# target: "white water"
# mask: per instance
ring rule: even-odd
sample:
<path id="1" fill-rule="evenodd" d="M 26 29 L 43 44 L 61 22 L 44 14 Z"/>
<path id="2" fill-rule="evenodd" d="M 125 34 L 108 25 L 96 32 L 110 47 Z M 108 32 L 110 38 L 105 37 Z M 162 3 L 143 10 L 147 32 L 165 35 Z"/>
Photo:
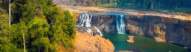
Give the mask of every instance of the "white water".
<path id="1" fill-rule="evenodd" d="M 91 15 L 87 13 L 83 14 L 81 14 L 79 18 L 79 22 L 78 26 L 80 27 L 84 27 L 88 29 L 86 29 L 87 33 L 91 33 L 93 36 L 93 32 L 91 28 L 90 30 L 91 26 L 92 15 Z M 120 34 L 125 34 L 125 17 L 124 19 L 125 16 L 121 14 L 115 14 L 116 16 L 116 25 L 117 33 Z M 95 28 L 100 35 L 103 36 L 101 32 L 98 28 L 95 27 Z"/>
<path id="2" fill-rule="evenodd" d="M 100 36 L 104 36 L 103 35 L 100 30 L 96 27 L 94 27 L 100 35 Z"/>
<path id="3" fill-rule="evenodd" d="M 80 21 L 78 25 L 78 26 L 85 27 L 91 27 L 91 21 L 92 15 L 90 15 L 86 13 L 81 15 L 80 16 L 80 20 L 79 18 Z"/>
<path id="4" fill-rule="evenodd" d="M 93 32 L 91 28 L 91 23 L 92 15 L 90 15 L 87 13 L 83 14 L 81 14 L 79 18 L 79 24 L 77 26 L 81 27 L 85 27 L 86 29 L 86 33 L 91 33 L 93 36 Z"/>
<path id="5" fill-rule="evenodd" d="M 90 29 L 85 30 L 88 32 L 86 33 L 91 33 L 93 36 L 93 31 Z"/>
<path id="6" fill-rule="evenodd" d="M 124 20 L 124 15 L 120 14 L 117 14 L 116 17 L 116 21 L 117 33 L 121 34 L 125 34 L 125 20 L 124 22 L 125 18 Z"/>

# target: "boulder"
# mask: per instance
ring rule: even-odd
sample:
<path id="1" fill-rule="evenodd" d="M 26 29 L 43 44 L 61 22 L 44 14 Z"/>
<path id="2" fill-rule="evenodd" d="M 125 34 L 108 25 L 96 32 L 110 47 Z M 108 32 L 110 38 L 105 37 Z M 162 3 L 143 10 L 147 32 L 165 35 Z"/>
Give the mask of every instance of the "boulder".
<path id="1" fill-rule="evenodd" d="M 75 52 L 114 52 L 115 47 L 114 46 L 111 42 L 110 40 L 104 38 L 99 35 L 92 36 L 90 33 L 82 33 L 77 31 L 77 35 L 76 33 L 77 37 L 76 41 L 75 46 L 76 44 Z"/>
<path id="2" fill-rule="evenodd" d="M 128 39 L 127 42 L 132 43 L 134 43 L 134 36 L 127 36 L 129 37 L 129 41 Z"/>
<path id="3" fill-rule="evenodd" d="M 166 42 L 166 41 L 158 37 L 154 37 L 155 41 L 158 42 Z"/>

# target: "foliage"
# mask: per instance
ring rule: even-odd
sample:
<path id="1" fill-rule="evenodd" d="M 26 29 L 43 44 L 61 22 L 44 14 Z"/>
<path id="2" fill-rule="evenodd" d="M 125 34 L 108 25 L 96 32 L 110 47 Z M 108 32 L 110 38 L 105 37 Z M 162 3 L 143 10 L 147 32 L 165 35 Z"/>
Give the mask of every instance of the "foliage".
<path id="1" fill-rule="evenodd" d="M 12 21 L 12 25 L 10 26 L 8 22 L 8 17 L 7 13 L 4 8 L 0 8 L 0 52 L 23 52 L 23 45 L 24 47 L 23 38 L 23 33 L 25 38 L 26 51 L 29 52 L 56 52 L 57 50 L 57 44 L 63 44 L 67 50 L 75 48 L 74 47 L 71 41 L 75 40 L 76 32 L 74 27 L 76 25 L 73 18 L 69 12 L 70 11 L 66 11 L 62 12 L 61 8 L 56 7 L 52 2 L 52 0 L 12 0 Z M 2 4 L 1 2 L 0 4 Z"/>
<path id="2" fill-rule="evenodd" d="M 77 14 L 77 12 L 73 11 L 73 16 L 76 16 Z"/>
<path id="3" fill-rule="evenodd" d="M 185 8 L 191 8 L 191 3 L 190 5 L 191 1 L 191 0 L 74 0 L 78 3 L 74 5 L 89 6 L 98 6 L 105 7 L 101 5 L 108 5 L 108 7 L 115 7 L 122 6 L 127 8 L 130 7 L 135 7 L 139 9 L 159 9 L 157 8 L 161 9 L 160 8 L 170 9 Z"/>

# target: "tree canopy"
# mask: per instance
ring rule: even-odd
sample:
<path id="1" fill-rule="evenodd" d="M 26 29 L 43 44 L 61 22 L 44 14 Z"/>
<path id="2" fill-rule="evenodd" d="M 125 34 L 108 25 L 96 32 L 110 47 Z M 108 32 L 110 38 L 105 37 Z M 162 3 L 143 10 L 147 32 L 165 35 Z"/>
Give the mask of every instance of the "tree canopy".
<path id="1" fill-rule="evenodd" d="M 23 52 L 24 47 L 24 43 L 23 37 L 26 37 L 25 38 L 26 51 L 29 52 L 56 52 L 58 44 L 60 44 L 64 45 L 65 49 L 69 51 L 72 51 L 74 48 L 72 41 L 75 40 L 76 33 L 75 28 L 75 23 L 73 17 L 69 12 L 70 11 L 62 11 L 61 8 L 57 7 L 52 2 L 52 0 L 11 0 L 12 6 L 12 12 L 11 10 L 12 15 L 11 15 L 13 19 L 12 20 L 12 25 L 9 25 L 8 20 L 8 10 L 6 5 L 1 5 L 2 4 L 8 4 L 8 2 L 4 2 L 9 0 L 0 0 L 1 1 L 0 4 L 2 7 L 0 7 L 0 52 Z M 23 35 L 24 33 L 24 36 Z"/>
<path id="2" fill-rule="evenodd" d="M 88 6 L 94 6 L 109 7 L 119 6 L 124 7 L 129 7 L 133 8 L 146 9 L 162 8 L 171 8 L 169 9 L 176 8 L 191 8 L 191 0 L 75 0 L 75 2 L 72 0 L 73 1 L 67 0 L 53 0 L 58 2 L 54 2 L 57 4 L 66 5 L 73 5 Z"/>

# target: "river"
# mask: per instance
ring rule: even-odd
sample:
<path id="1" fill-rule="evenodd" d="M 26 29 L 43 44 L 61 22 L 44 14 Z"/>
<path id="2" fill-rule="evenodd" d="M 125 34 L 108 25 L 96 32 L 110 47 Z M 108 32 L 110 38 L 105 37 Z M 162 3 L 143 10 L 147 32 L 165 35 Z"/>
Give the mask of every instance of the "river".
<path id="1" fill-rule="evenodd" d="M 110 40 L 114 45 L 115 47 L 115 51 L 126 50 L 138 52 L 190 52 L 186 49 L 185 49 L 182 47 L 171 43 L 165 42 L 161 43 L 163 42 L 156 42 L 154 39 L 142 36 L 134 36 L 134 43 L 128 43 L 125 41 L 129 39 L 128 36 L 132 36 L 134 35 L 124 34 L 111 34 L 107 35 L 109 34 L 104 34 L 104 35 L 103 37 Z"/>

